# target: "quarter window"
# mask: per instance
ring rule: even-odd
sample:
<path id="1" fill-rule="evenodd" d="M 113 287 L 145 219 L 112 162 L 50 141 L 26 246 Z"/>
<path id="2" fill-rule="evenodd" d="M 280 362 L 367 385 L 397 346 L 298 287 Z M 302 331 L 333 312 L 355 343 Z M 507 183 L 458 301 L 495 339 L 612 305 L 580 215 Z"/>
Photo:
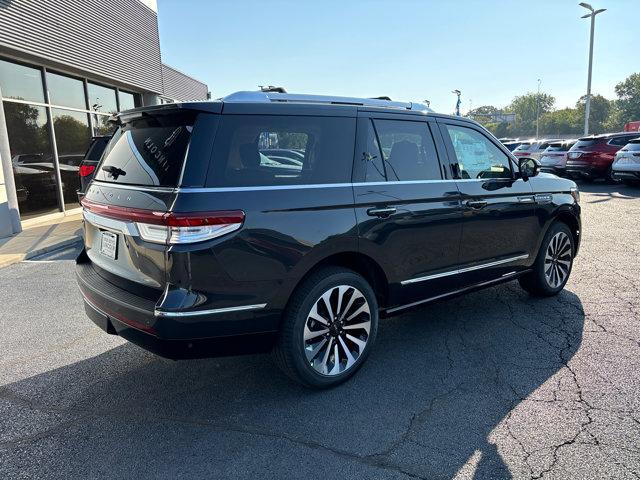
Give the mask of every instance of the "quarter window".
<path id="1" fill-rule="evenodd" d="M 387 120 L 373 120 L 380 146 L 382 158 L 382 167 L 388 181 L 404 181 L 441 179 L 440 168 L 434 144 L 426 122 Z"/>
<path id="2" fill-rule="evenodd" d="M 460 175 L 462 179 L 507 178 L 512 177 L 509 157 L 504 153 L 484 135 L 477 131 L 470 128 L 451 125 L 445 125 L 453 146 Z"/>
<path id="3" fill-rule="evenodd" d="M 224 115 L 214 143 L 213 170 L 209 176 L 207 185 L 219 187 L 288 185 L 336 183 L 350 182 L 351 175 L 355 130 L 355 119 L 349 118 L 290 116 L 268 116 Z"/>

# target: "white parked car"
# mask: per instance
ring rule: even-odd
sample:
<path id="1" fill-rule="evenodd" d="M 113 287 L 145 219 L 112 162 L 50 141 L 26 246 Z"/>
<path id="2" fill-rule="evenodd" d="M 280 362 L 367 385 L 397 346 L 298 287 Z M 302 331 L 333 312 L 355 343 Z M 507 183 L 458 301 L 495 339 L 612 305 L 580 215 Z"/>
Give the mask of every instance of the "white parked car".
<path id="1" fill-rule="evenodd" d="M 551 143 L 558 142 L 562 140 L 547 139 L 542 140 L 534 140 L 525 142 L 516 148 L 512 153 L 517 157 L 532 157 L 539 161 L 543 152 L 548 148 Z"/>
<path id="2" fill-rule="evenodd" d="M 636 185 L 640 184 L 640 138 L 636 138 L 631 140 L 621 149 L 616 153 L 612 167 L 612 173 L 614 178 L 622 180 L 626 183 Z"/>

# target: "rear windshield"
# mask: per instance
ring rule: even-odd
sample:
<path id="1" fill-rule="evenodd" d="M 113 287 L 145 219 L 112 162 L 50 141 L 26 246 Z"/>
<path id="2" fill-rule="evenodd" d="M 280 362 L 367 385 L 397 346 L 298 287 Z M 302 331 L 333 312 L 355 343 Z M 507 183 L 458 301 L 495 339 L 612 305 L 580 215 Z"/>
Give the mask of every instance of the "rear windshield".
<path id="1" fill-rule="evenodd" d="M 597 139 L 580 139 L 574 144 L 573 149 L 575 150 L 595 145 L 598 141 Z"/>
<path id="2" fill-rule="evenodd" d="M 627 144 L 622 150 L 627 151 L 640 151 L 640 142 L 631 142 Z"/>
<path id="3" fill-rule="evenodd" d="M 263 186 L 341 183 L 350 181 L 355 137 L 355 118 L 336 117 L 243 115 L 223 115 L 214 143 L 213 164 L 208 176 L 207 185 L 216 187 Z"/>
<path id="4" fill-rule="evenodd" d="M 514 151 L 527 151 L 531 148 L 531 144 L 522 144 L 518 146 Z"/>
<path id="5" fill-rule="evenodd" d="M 553 143 L 555 144 L 550 144 L 546 150 L 548 152 L 560 152 L 569 150 L 571 144 L 563 143 Z"/>
<path id="6" fill-rule="evenodd" d="M 174 187 L 178 184 L 190 141 L 196 114 L 192 112 L 149 115 L 131 121 L 120 127 L 114 134 L 106 149 L 103 161 L 95 177 L 99 181 L 131 185 Z"/>
<path id="7" fill-rule="evenodd" d="M 101 157 L 111 137 L 97 137 L 93 139 L 84 157 L 84 160 L 93 161 L 98 161 Z"/>

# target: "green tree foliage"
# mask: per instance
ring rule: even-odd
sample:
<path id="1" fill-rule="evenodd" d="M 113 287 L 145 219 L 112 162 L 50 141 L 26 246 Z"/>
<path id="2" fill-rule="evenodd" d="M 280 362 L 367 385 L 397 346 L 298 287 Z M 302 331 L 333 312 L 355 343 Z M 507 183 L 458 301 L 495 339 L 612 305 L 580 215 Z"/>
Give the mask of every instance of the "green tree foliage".
<path id="1" fill-rule="evenodd" d="M 88 146 L 90 135 L 88 125 L 79 121 L 71 115 L 62 115 L 54 117 L 54 127 L 56 135 L 56 141 L 59 154 L 83 154 Z"/>
<path id="2" fill-rule="evenodd" d="M 616 113 L 619 117 L 619 121 L 623 124 L 632 121 L 640 120 L 640 73 L 634 73 L 628 77 L 622 82 L 618 83 L 615 87 L 615 91 L 618 97 L 617 106 L 618 110 Z"/>
<path id="3" fill-rule="evenodd" d="M 612 102 L 601 95 L 596 94 L 591 96 L 590 108 L 589 131 L 594 134 L 604 133 L 608 130 L 605 126 L 611 112 L 612 106 Z M 582 123 L 582 132 L 584 127 L 584 120 L 586 99 L 586 95 L 580 98 L 576 104 L 576 113 L 578 117 L 579 123 Z M 574 132 L 566 132 L 570 134 Z"/>
<path id="4" fill-rule="evenodd" d="M 517 114 L 515 123 L 511 125 L 510 130 L 515 134 L 517 131 L 518 136 L 530 136 L 535 134 L 536 130 L 536 118 L 539 107 L 540 117 L 551 111 L 555 102 L 555 98 L 548 94 L 540 92 L 540 94 L 534 93 L 528 93 L 524 95 L 515 97 L 507 108 L 508 112 Z"/>

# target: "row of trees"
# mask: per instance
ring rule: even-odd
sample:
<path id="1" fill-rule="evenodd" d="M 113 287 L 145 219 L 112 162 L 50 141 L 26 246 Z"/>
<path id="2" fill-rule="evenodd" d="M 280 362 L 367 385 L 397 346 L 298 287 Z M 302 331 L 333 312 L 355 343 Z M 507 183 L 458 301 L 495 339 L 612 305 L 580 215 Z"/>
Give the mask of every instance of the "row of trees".
<path id="1" fill-rule="evenodd" d="M 539 93 L 530 93 L 515 97 L 509 106 L 502 108 L 497 108 L 489 105 L 476 108 L 469 112 L 468 116 L 481 123 L 498 137 L 523 137 L 534 136 L 536 132 L 536 116 L 539 107 L 539 128 L 540 136 L 549 136 L 573 134 L 580 136 L 584 130 L 585 96 L 581 97 L 573 108 L 554 109 L 555 97 L 543 92 Z M 625 123 L 640 119 L 640 73 L 634 73 L 614 87 L 618 99 L 610 100 L 598 94 L 592 95 L 590 110 L 590 134 L 621 131 Z M 496 122 L 487 115 L 515 112 L 516 118 L 515 123 Z"/>

